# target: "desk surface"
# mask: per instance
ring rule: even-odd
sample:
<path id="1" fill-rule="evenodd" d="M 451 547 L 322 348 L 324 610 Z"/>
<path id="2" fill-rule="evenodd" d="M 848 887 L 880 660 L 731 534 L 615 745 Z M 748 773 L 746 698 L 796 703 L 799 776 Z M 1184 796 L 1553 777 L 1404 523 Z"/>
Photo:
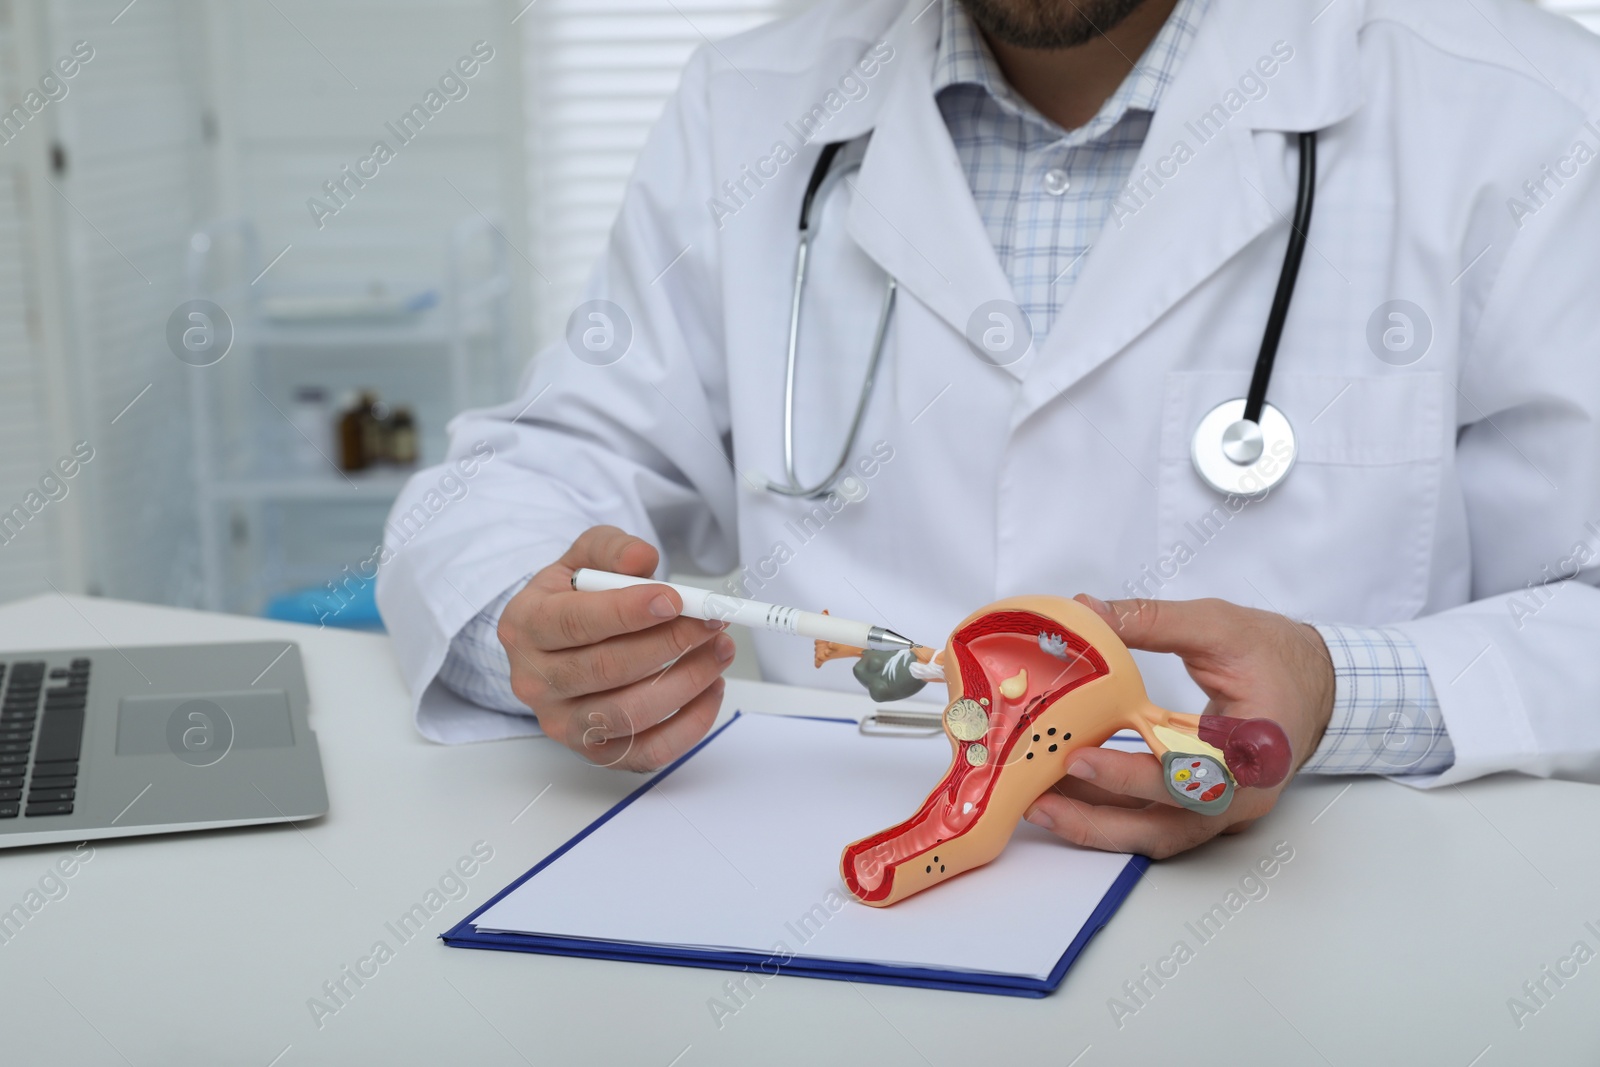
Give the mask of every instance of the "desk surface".
<path id="1" fill-rule="evenodd" d="M 94 843 L 92 858 L 0 950 L 0 1060 L 20 1064 L 521 1064 L 597 1063 L 681 1067 L 715 1063 L 1140 1064 L 1161 1062 L 1498 1065 L 1600 1062 L 1600 905 L 1600 787 L 1506 777 L 1427 794 L 1379 780 L 1303 781 L 1254 829 L 1154 867 L 1111 923 L 1086 949 L 1055 996 L 1037 1001 L 781 977 L 733 1002 L 726 972 L 448 949 L 433 938 L 623 796 L 638 779 L 590 767 L 542 738 L 443 748 L 413 733 L 406 697 L 385 638 L 91 599 L 50 596 L 0 607 L 0 647 L 31 648 L 284 638 L 302 646 L 332 808 L 316 823 Z M 868 705 L 855 697 L 730 682 L 727 704 L 753 711 L 860 712 Z M 402 943 L 389 928 L 473 850 L 493 852 L 457 901 L 444 900 L 422 935 Z M 23 900 L 70 847 L 0 851 L 0 912 Z M 344 975 L 383 940 L 393 952 L 359 987 Z M 310 1003 L 341 978 L 351 992 L 335 1013 L 316 1016 Z M 1275 847 L 1293 858 L 1261 885 L 1246 878 Z M 1228 920 L 1200 921 L 1219 905 Z"/>

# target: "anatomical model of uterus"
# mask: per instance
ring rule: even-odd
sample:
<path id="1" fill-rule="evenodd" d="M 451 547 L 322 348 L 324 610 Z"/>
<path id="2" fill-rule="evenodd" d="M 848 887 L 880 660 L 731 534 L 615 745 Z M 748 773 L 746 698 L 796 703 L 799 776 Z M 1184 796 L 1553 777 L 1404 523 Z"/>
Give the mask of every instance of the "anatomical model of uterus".
<path id="1" fill-rule="evenodd" d="M 918 660 L 943 669 L 949 696 L 942 723 L 952 747 L 952 764 L 944 777 L 910 819 L 846 846 L 840 870 L 848 890 L 866 905 L 887 906 L 998 857 L 1028 807 L 1063 776 L 1070 757 L 1079 748 L 1097 746 L 1122 729 L 1137 731 L 1161 762 L 1167 791 L 1177 804 L 1210 815 L 1226 810 L 1237 787 L 1272 787 L 1287 776 L 1292 752 L 1281 727 L 1271 720 L 1181 715 L 1151 703 L 1131 655 L 1113 630 L 1092 610 L 1074 601 L 1048 595 L 1004 599 L 972 614 L 956 627 L 941 653 L 919 650 Z M 817 664 L 861 652 L 818 642 Z"/>

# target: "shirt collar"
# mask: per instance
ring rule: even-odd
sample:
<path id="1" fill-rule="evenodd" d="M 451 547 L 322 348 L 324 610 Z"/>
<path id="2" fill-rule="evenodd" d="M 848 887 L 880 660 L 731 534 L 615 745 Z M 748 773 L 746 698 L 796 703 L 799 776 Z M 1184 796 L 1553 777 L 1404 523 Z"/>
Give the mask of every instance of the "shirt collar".
<path id="1" fill-rule="evenodd" d="M 1164 92 L 1177 73 L 1210 0 L 1180 0 L 1171 15 L 1125 79 L 1089 122 L 1071 134 L 1074 140 L 1093 140 L 1115 127 L 1130 110 L 1154 113 Z M 958 0 L 941 0 L 941 34 L 933 72 L 933 89 L 936 95 L 955 85 L 973 85 L 983 90 L 1007 111 L 1041 125 L 1060 136 L 1069 135 L 1016 93 L 1006 80 L 990 48 Z"/>

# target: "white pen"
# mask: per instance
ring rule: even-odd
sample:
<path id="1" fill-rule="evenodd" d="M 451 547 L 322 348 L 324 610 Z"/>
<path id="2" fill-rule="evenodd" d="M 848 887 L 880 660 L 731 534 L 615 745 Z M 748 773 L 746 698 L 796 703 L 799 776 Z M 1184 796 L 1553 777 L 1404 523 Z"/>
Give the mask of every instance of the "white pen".
<path id="1" fill-rule="evenodd" d="M 885 627 L 731 596 L 703 589 L 587 568 L 574 571 L 571 581 L 574 590 L 589 592 L 613 590 L 637 585 L 666 585 L 678 593 L 683 603 L 682 615 L 704 620 L 743 624 L 755 628 L 856 647 L 884 651 L 918 648 L 917 643 Z"/>

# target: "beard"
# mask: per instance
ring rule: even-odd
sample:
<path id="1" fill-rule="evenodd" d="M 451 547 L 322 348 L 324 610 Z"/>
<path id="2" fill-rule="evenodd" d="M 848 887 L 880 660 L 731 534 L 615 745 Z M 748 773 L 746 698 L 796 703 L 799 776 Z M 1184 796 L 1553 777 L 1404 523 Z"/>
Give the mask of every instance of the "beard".
<path id="1" fill-rule="evenodd" d="M 1107 32 L 1140 7 L 1144 0 L 958 0 L 974 24 L 987 36 L 1014 47 L 1032 49 L 1062 49 L 1080 46 Z"/>

